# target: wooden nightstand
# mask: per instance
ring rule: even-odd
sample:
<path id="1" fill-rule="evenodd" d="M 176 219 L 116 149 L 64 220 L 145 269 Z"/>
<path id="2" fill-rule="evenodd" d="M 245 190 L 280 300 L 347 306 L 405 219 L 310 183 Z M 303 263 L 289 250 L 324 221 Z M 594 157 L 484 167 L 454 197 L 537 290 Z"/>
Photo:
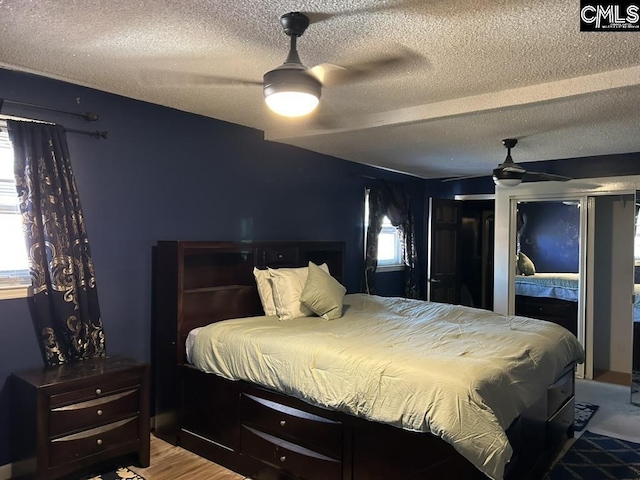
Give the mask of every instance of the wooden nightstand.
<path id="1" fill-rule="evenodd" d="M 89 470 L 93 466 L 125 455 L 136 454 L 139 466 L 148 467 L 150 459 L 149 413 L 149 366 L 123 356 L 88 360 L 52 368 L 36 369 L 14 373 L 11 378 L 11 402 L 12 435 L 11 439 L 13 470 L 12 478 L 56 479 L 73 472 Z"/>

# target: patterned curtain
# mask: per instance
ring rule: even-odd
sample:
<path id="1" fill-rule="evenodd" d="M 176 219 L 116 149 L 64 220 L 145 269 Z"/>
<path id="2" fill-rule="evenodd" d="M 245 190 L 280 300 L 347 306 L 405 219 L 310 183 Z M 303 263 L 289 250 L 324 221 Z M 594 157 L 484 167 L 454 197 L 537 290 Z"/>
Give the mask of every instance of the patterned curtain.
<path id="1" fill-rule="evenodd" d="M 410 198 L 403 185 L 380 180 L 379 187 L 370 189 L 369 194 L 369 226 L 367 232 L 365 271 L 366 292 L 370 294 L 375 293 L 374 273 L 377 267 L 377 252 L 378 236 L 382 227 L 382 219 L 386 214 L 392 225 L 399 229 L 402 245 L 403 262 L 405 266 L 405 297 L 410 298 L 420 298 L 419 277 L 415 239 L 415 225 L 410 202 Z"/>
<path id="2" fill-rule="evenodd" d="M 375 294 L 375 274 L 377 267 L 378 236 L 382 229 L 382 220 L 385 215 L 383 211 L 382 196 L 382 192 L 378 189 L 370 189 L 368 197 L 368 208 L 369 212 L 368 225 L 366 236 L 365 273 L 364 277 L 365 289 L 366 294 Z"/>
<path id="3" fill-rule="evenodd" d="M 61 126 L 6 120 L 15 155 L 15 173 L 25 236 L 28 250 L 33 291 L 30 306 L 46 365 L 55 365 L 106 355 L 105 339 L 98 301 L 94 269 L 78 193 L 72 170 L 64 128 Z"/>
<path id="4" fill-rule="evenodd" d="M 405 296 L 408 298 L 419 298 L 420 295 L 417 265 L 417 257 L 415 241 L 415 225 L 409 195 L 405 188 L 402 184 L 387 182 L 381 182 L 381 186 L 383 205 L 383 209 L 392 225 L 399 229 L 402 245 L 403 262 L 405 266 Z"/>

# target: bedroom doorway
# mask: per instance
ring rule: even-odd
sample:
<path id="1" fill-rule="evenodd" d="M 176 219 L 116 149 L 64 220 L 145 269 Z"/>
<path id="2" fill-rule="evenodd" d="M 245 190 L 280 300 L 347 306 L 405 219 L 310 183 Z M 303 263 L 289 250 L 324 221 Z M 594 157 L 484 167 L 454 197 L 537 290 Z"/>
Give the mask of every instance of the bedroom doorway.
<path id="1" fill-rule="evenodd" d="M 456 195 L 455 200 L 429 198 L 428 248 L 427 299 L 444 303 L 459 304 L 493 311 L 495 206 L 493 195 Z"/>

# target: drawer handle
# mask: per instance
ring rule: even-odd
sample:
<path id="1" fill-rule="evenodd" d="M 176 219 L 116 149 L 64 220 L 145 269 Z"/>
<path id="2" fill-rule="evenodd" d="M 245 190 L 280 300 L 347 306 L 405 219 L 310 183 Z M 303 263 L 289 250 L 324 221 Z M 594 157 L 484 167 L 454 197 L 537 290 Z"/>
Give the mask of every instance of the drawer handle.
<path id="1" fill-rule="evenodd" d="M 100 416 L 104 413 L 103 412 L 100 408 L 99 410 L 96 411 L 98 412 L 96 412 L 98 416 Z"/>
<path id="2" fill-rule="evenodd" d="M 286 458 L 286 456 L 282 455 L 283 456 L 279 456 L 281 457 L 279 458 L 281 462 L 285 462 Z"/>
<path id="3" fill-rule="evenodd" d="M 284 427 L 286 425 L 286 421 L 285 420 L 281 420 L 279 423 L 281 427 Z"/>
<path id="4" fill-rule="evenodd" d="M 103 443 L 102 439 L 97 439 L 96 443 L 98 444 L 96 445 L 102 445 Z"/>
<path id="5" fill-rule="evenodd" d="M 103 391 L 99 388 L 97 388 L 95 392 L 96 392 L 96 395 L 100 395 L 102 392 Z"/>

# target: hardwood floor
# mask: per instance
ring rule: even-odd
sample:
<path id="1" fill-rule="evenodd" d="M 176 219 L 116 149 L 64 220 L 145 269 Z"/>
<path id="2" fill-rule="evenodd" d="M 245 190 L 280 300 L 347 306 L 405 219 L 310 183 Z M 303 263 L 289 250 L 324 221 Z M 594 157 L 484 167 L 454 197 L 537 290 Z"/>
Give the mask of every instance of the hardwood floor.
<path id="1" fill-rule="evenodd" d="M 631 386 L 631 374 L 613 371 L 594 369 L 594 376 L 593 380 L 603 382 L 621 385 L 627 386 Z"/>
<path id="2" fill-rule="evenodd" d="M 151 462 L 149 468 L 141 468 L 133 466 L 128 467 L 148 480 L 191 480 L 196 479 L 219 480 L 244 480 L 244 477 L 222 467 L 179 447 L 174 446 L 151 435 Z"/>

